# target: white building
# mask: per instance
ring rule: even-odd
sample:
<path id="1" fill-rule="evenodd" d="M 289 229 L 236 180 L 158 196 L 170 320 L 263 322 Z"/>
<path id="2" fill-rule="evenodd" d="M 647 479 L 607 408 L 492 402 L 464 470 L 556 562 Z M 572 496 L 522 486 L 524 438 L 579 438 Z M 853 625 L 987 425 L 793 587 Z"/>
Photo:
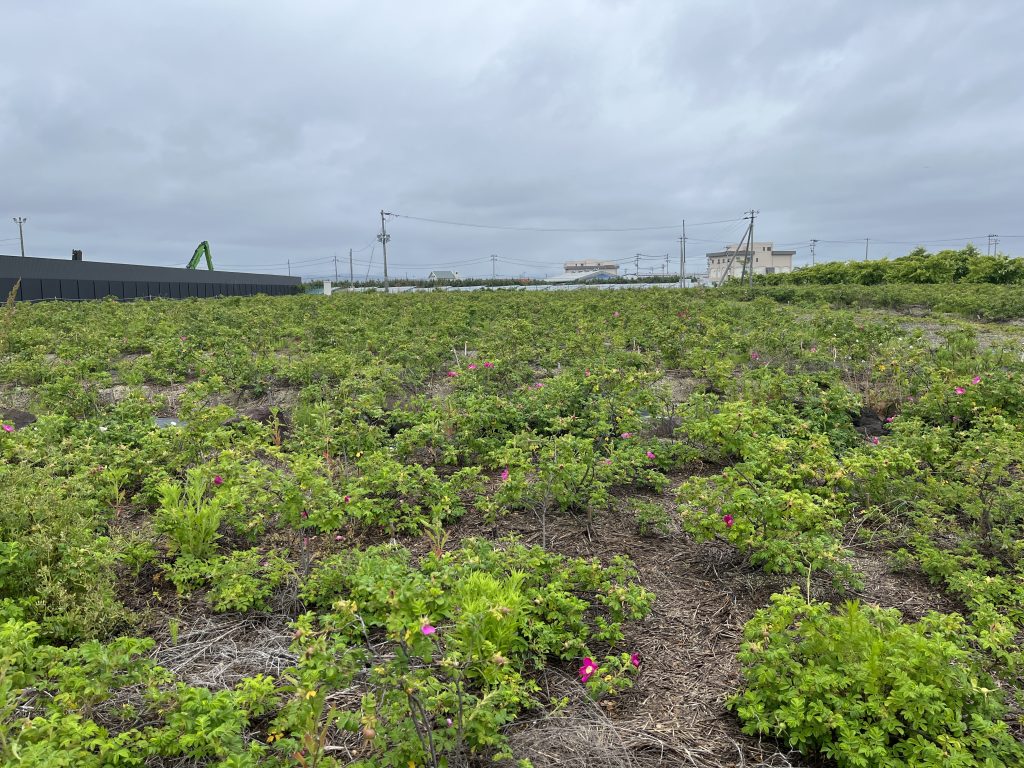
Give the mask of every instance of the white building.
<path id="1" fill-rule="evenodd" d="M 739 244 L 728 245 L 723 251 L 707 253 L 707 269 L 709 282 L 713 285 L 719 285 L 729 276 L 739 279 L 744 271 L 744 263 L 750 264 L 751 256 L 753 262 L 752 266 L 754 274 L 764 274 L 787 273 L 792 271 L 792 261 L 795 251 L 789 250 L 775 250 L 772 242 L 755 242 L 749 251 L 746 246 L 738 252 Z M 730 260 L 732 265 L 730 270 Z"/>

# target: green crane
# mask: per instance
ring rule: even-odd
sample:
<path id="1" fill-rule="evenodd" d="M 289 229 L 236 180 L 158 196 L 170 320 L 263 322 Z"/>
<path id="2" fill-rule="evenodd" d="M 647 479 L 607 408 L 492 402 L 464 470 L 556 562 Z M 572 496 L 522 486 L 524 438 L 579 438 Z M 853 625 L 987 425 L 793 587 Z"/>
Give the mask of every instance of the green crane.
<path id="1" fill-rule="evenodd" d="M 207 241 L 202 241 L 198 246 L 186 267 L 188 269 L 196 269 L 202 257 L 205 256 L 206 263 L 209 270 L 214 270 L 211 254 L 210 247 Z"/>

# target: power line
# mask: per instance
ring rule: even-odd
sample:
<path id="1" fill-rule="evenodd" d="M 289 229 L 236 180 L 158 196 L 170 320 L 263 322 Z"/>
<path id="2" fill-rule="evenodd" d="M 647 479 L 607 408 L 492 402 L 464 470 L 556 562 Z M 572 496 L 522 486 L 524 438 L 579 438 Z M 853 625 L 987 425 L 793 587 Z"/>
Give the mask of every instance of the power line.
<path id="1" fill-rule="evenodd" d="M 396 213 L 390 213 L 394 217 L 442 225 L 494 230 L 538 232 L 554 232 L 577 233 L 653 231 L 659 230 L 678 229 L 680 224 L 636 227 L 599 227 L 595 228 L 561 227 L 534 227 L 503 225 L 493 225 L 428 218 Z M 734 222 L 740 219 L 723 220 L 694 223 L 690 226 L 700 226 Z"/>

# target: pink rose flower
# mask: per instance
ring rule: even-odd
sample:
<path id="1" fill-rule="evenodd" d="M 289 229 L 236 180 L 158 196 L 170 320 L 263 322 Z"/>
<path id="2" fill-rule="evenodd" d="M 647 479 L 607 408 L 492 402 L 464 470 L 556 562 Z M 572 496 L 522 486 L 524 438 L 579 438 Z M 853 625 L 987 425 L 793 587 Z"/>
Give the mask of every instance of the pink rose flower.
<path id="1" fill-rule="evenodd" d="M 598 667 L 590 657 L 585 657 L 583 661 L 582 665 L 579 669 L 580 678 L 582 683 L 586 683 L 591 676 L 597 671 Z"/>

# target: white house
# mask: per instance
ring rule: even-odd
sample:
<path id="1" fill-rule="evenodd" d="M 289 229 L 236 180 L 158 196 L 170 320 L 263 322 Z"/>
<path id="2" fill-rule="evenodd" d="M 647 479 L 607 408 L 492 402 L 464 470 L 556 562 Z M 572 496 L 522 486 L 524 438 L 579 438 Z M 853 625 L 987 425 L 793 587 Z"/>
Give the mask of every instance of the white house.
<path id="1" fill-rule="evenodd" d="M 458 272 L 443 270 L 434 270 L 429 275 L 428 280 L 433 281 L 444 281 L 459 280 L 460 276 Z"/>

